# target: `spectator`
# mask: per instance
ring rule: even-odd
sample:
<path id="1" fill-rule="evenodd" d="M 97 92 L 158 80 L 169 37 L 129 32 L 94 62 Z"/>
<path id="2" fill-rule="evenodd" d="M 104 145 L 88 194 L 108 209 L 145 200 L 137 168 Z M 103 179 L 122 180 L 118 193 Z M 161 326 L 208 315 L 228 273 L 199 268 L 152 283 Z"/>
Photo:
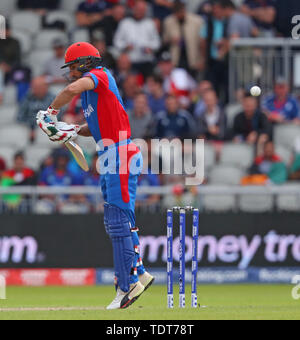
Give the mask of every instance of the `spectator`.
<path id="1" fill-rule="evenodd" d="M 174 1 L 172 0 L 154 0 L 153 3 L 153 16 L 161 21 L 162 21 L 168 16 L 172 14 L 172 12 L 174 5 Z"/>
<path id="2" fill-rule="evenodd" d="M 3 101 L 3 95 L 4 85 L 7 81 L 10 75 L 13 68 L 19 65 L 21 60 L 21 50 L 19 41 L 12 37 L 10 27 L 7 21 L 6 24 L 6 39 L 0 39 L 0 106 Z"/>
<path id="3" fill-rule="evenodd" d="M 266 115 L 261 112 L 258 108 L 258 104 L 257 99 L 251 96 L 251 94 L 247 94 L 243 100 L 243 107 L 244 111 L 240 113 L 236 116 L 234 120 L 233 133 L 235 142 L 246 142 L 253 145 L 258 144 L 258 152 L 260 153 L 261 149 L 265 143 L 270 137 L 270 126 Z"/>
<path id="4" fill-rule="evenodd" d="M 152 120 L 153 122 L 152 114 L 149 108 L 148 104 L 147 97 L 144 93 L 140 93 L 135 97 L 133 110 L 128 112 L 131 128 L 132 134 L 132 138 L 143 138 L 148 134 L 150 127 Z"/>
<path id="5" fill-rule="evenodd" d="M 263 104 L 263 108 L 267 115 L 271 123 L 275 124 L 292 122 L 296 123 L 300 123 L 300 118 L 299 105 L 297 99 L 289 93 L 289 86 L 286 80 L 282 78 L 278 78 L 276 82 L 274 90 L 274 94 L 270 95 L 265 99 Z"/>
<path id="6" fill-rule="evenodd" d="M 205 78 L 213 83 L 214 87 L 217 91 L 219 97 L 226 101 L 228 96 L 227 90 L 228 82 L 228 58 L 229 45 L 226 27 L 225 15 L 225 11 L 220 2 L 214 0 L 212 7 L 212 14 L 207 16 L 207 19 L 205 24 L 200 31 L 200 36 L 202 59 L 201 69 L 205 71 Z"/>
<path id="7" fill-rule="evenodd" d="M 300 179 L 300 155 L 298 147 L 296 151 L 296 154 L 290 169 L 289 172 L 289 180 L 295 181 L 299 181 Z M 299 141 L 298 142 L 299 144 Z"/>
<path id="8" fill-rule="evenodd" d="M 58 207 L 58 211 L 62 214 L 68 214 L 72 215 L 77 214 L 88 214 L 91 210 L 91 204 L 84 195 L 80 194 L 76 194 L 78 195 L 71 195 L 68 199 L 63 201 L 59 203 Z"/>
<path id="9" fill-rule="evenodd" d="M 198 120 L 199 120 L 199 137 L 208 140 L 224 140 L 226 132 L 226 117 L 224 112 L 218 104 L 218 99 L 215 90 L 209 90 L 204 93 L 203 98 L 204 104 L 206 108 L 205 110 Z"/>
<path id="10" fill-rule="evenodd" d="M 126 111 L 129 111 L 133 109 L 134 105 L 134 99 L 135 97 L 138 93 L 140 89 L 138 82 L 138 77 L 134 74 L 130 74 L 124 81 L 122 90 L 123 100 Z"/>
<path id="11" fill-rule="evenodd" d="M 45 186 L 69 186 L 74 185 L 77 183 L 74 177 L 68 169 L 69 158 L 69 154 L 67 150 L 63 149 L 59 149 L 55 151 L 54 158 L 54 166 L 44 168 L 40 175 L 39 184 Z"/>
<path id="12" fill-rule="evenodd" d="M 201 81 L 196 89 L 193 94 L 192 99 L 193 103 L 192 104 L 192 111 L 194 115 L 194 117 L 198 117 L 199 118 L 204 113 L 206 109 L 206 105 L 203 99 L 204 93 L 207 91 L 213 90 L 213 86 L 211 82 L 206 80 L 202 80 L 204 81 Z"/>
<path id="13" fill-rule="evenodd" d="M 148 95 L 147 93 L 149 107 L 153 114 L 156 114 L 161 111 L 165 110 L 165 105 L 166 95 L 163 89 L 163 79 L 159 76 L 156 75 L 148 77 L 147 82 L 147 87 Z"/>
<path id="14" fill-rule="evenodd" d="M 66 79 L 64 76 L 64 72 L 65 71 L 61 70 L 61 66 L 64 65 L 65 61 L 65 55 L 66 43 L 63 39 L 59 38 L 58 38 L 53 41 L 52 47 L 54 52 L 53 58 L 52 56 L 45 64 L 44 69 L 44 75 L 46 76 L 46 80 L 48 84 L 62 84 L 66 83 Z"/>
<path id="15" fill-rule="evenodd" d="M 39 169 L 39 176 L 43 171 L 43 170 L 47 168 L 55 166 L 54 165 L 54 158 L 53 153 L 49 154 L 48 154 L 42 162 Z"/>
<path id="16" fill-rule="evenodd" d="M 114 46 L 120 51 L 127 51 L 133 64 L 134 69 L 141 73 L 146 77 L 152 72 L 155 59 L 155 52 L 160 48 L 160 39 L 153 20 L 146 17 L 147 9 L 147 3 L 143 0 L 138 0 L 133 7 L 133 18 L 126 18 L 121 21 L 114 38 Z"/>
<path id="17" fill-rule="evenodd" d="M 198 34 L 203 24 L 201 17 L 192 13 L 188 13 L 183 2 L 179 0 L 176 0 L 173 9 L 173 14 L 165 19 L 164 24 L 164 29 L 163 40 L 166 45 L 170 46 L 170 49 L 174 66 L 188 70 L 191 74 L 196 75 L 199 69 L 200 53 L 199 38 Z"/>
<path id="18" fill-rule="evenodd" d="M 275 21 L 276 15 L 275 0 L 245 0 L 244 4 L 242 5 L 241 10 L 244 14 L 251 17 L 255 22 L 260 32 L 260 36 L 269 37 L 273 37 L 274 35 L 273 26 Z"/>
<path id="19" fill-rule="evenodd" d="M 138 180 L 138 186 L 142 187 L 145 186 L 155 187 L 160 186 L 162 182 L 161 159 L 158 154 L 156 158 L 152 152 L 152 135 L 148 135 L 144 137 L 145 144 L 141 144 L 140 147 L 143 157 L 143 170 L 141 175 Z M 144 194 L 137 194 L 137 207 L 141 207 L 145 208 L 148 207 L 152 210 L 156 209 L 160 200 L 160 195 L 154 194 L 150 195 Z"/>
<path id="20" fill-rule="evenodd" d="M 248 38 L 252 36 L 258 36 L 259 32 L 251 17 L 248 16 L 242 13 L 237 11 L 235 6 L 232 0 L 221 0 L 221 5 L 225 11 L 225 16 L 228 20 L 227 27 L 227 35 L 230 39 L 237 38 Z"/>
<path id="21" fill-rule="evenodd" d="M 213 4 L 211 0 L 202 0 L 197 11 L 197 14 L 202 15 L 200 16 L 206 17 L 212 14 L 212 8 Z"/>
<path id="22" fill-rule="evenodd" d="M 98 30 L 100 29 L 103 33 L 105 37 L 106 41 L 106 45 L 109 47 L 113 46 L 113 39 L 118 27 L 120 22 L 124 19 L 126 11 L 125 7 L 121 4 L 118 4 L 118 3 L 113 6 L 111 11 L 111 15 L 106 16 L 101 20 L 97 22 L 91 26 L 91 34 L 92 32 L 92 35 L 94 30 Z"/>
<path id="23" fill-rule="evenodd" d="M 17 152 L 14 157 L 14 163 L 12 168 L 8 170 L 3 172 L 1 182 L 1 186 L 5 187 L 16 186 L 21 186 L 32 185 L 36 184 L 36 180 L 34 171 L 26 166 L 25 161 L 24 154 L 21 152 Z M 5 204 L 9 208 L 18 208 L 23 200 L 23 195 L 12 194 L 10 195 L 4 195 L 2 198 Z"/>
<path id="24" fill-rule="evenodd" d="M 80 27 L 89 27 L 99 21 L 103 18 L 104 11 L 107 9 L 107 5 L 106 1 L 102 0 L 86 0 L 81 3 L 78 6 L 76 14 L 76 18 L 77 26 Z"/>
<path id="25" fill-rule="evenodd" d="M 33 208 L 34 213 L 39 214 L 48 214 L 48 215 L 56 212 L 56 207 L 55 196 L 51 195 L 41 195 Z M 39 182 L 41 175 L 45 169 L 52 168 L 54 167 L 54 158 L 53 153 L 49 154 L 48 154 L 42 163 L 39 170 L 38 180 L 38 184 L 40 184 Z"/>
<path id="26" fill-rule="evenodd" d="M 131 74 L 132 66 L 129 56 L 127 53 L 122 53 L 117 60 L 116 67 L 114 74 L 116 81 L 119 87 L 122 87 L 124 80 Z"/>
<path id="27" fill-rule="evenodd" d="M 180 183 L 179 179 L 176 179 L 176 176 L 170 176 L 173 177 L 174 182 L 169 182 L 173 186 L 171 194 L 165 195 L 162 203 L 164 207 L 173 206 L 189 206 L 190 203 L 193 206 L 201 207 L 202 204 L 198 194 L 197 186 L 193 186 L 187 187 L 182 183 Z"/>
<path id="28" fill-rule="evenodd" d="M 28 92 L 30 88 L 31 78 L 31 69 L 26 66 L 20 65 L 13 68 L 9 76 L 9 78 L 8 82 L 14 85 L 16 85 L 17 91 L 17 100 L 19 104 L 24 98 Z"/>
<path id="29" fill-rule="evenodd" d="M 141 187 L 145 186 L 150 187 L 156 187 L 160 186 L 160 180 L 158 175 L 152 173 L 150 168 L 149 167 L 148 171 L 141 174 L 138 180 L 138 186 Z M 141 207 L 156 208 L 160 201 L 160 195 L 156 194 L 151 194 L 153 195 L 137 195 L 137 202 L 136 206 L 137 208 Z"/>
<path id="30" fill-rule="evenodd" d="M 77 179 L 76 185 L 89 186 L 93 186 L 98 187 L 100 183 L 100 181 L 99 174 L 97 169 L 98 153 L 96 153 L 93 155 L 91 167 L 89 172 L 82 172 L 82 176 L 79 176 L 81 177 Z"/>
<path id="31" fill-rule="evenodd" d="M 274 146 L 273 142 L 269 141 L 265 143 L 262 156 L 258 156 L 255 160 L 254 164 L 250 170 L 250 173 L 254 175 L 259 174 L 266 175 L 271 183 L 278 184 L 283 184 L 287 179 L 287 170 L 285 164 L 282 162 L 280 157 L 275 153 Z"/>
<path id="32" fill-rule="evenodd" d="M 186 108 L 190 107 L 190 95 L 192 91 L 196 88 L 196 83 L 192 77 L 188 73 L 185 69 L 179 68 L 175 68 L 172 62 L 170 53 L 164 52 L 160 57 L 158 64 L 158 71 L 161 76 L 164 80 L 163 88 L 166 93 L 176 96 L 179 100 L 181 107 Z"/>
<path id="33" fill-rule="evenodd" d="M 53 10 L 58 9 L 60 2 L 60 0 L 18 0 L 18 2 L 17 4 L 19 9 L 24 10 L 30 9 L 33 10 L 38 10 L 41 14 L 45 14 L 46 12 L 46 10 Z"/>
<path id="34" fill-rule="evenodd" d="M 0 181 L 1 181 L 3 173 L 6 169 L 6 164 L 4 160 L 0 157 Z"/>
<path id="35" fill-rule="evenodd" d="M 193 128 L 195 124 L 191 115 L 186 111 L 180 108 L 178 100 L 174 95 L 169 95 L 166 100 L 166 110 L 159 113 L 157 117 L 156 137 L 161 138 L 166 138 L 170 139 L 177 138 L 183 139 L 188 138 L 194 138 L 194 132 Z"/>
<path id="36" fill-rule="evenodd" d="M 36 114 L 41 110 L 45 110 L 51 103 L 54 99 L 54 96 L 49 92 L 49 88 L 47 83 L 44 77 L 38 77 L 32 80 L 31 86 L 31 90 L 26 96 L 20 105 L 18 115 L 18 121 L 26 124 L 30 127 L 31 131 L 30 140 L 34 141 L 35 137 L 36 119 Z"/>
<path id="37" fill-rule="evenodd" d="M 102 207 L 100 207 L 100 203 L 102 203 L 98 198 L 93 195 L 86 196 L 81 194 L 75 194 L 77 195 L 72 195 L 66 200 L 64 200 L 60 203 L 59 208 L 60 213 L 67 214 L 86 214 L 91 212 L 93 206 L 95 207 L 95 211 L 101 211 Z M 92 186 L 99 187 L 100 181 L 99 174 L 97 168 L 98 154 L 94 154 L 90 171 L 85 173 L 81 172 L 81 175 L 74 178 L 73 176 L 73 184 L 79 186 Z"/>
<path id="38" fill-rule="evenodd" d="M 100 30 L 96 30 L 94 31 L 93 32 L 92 39 L 92 43 L 98 50 L 99 51 L 103 61 L 103 65 L 106 67 L 111 70 L 114 69 L 115 65 L 115 61 L 113 56 L 112 55 L 107 49 L 104 33 Z"/>

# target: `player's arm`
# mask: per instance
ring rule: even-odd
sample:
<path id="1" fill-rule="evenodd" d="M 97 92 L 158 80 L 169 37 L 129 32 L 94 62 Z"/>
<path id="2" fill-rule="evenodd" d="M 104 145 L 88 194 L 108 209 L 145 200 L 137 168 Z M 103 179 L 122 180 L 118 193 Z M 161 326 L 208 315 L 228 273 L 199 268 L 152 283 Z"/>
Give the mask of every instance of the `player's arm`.
<path id="1" fill-rule="evenodd" d="M 95 84 L 91 77 L 85 77 L 76 81 L 69 85 L 61 92 L 58 95 L 54 100 L 51 105 L 51 108 L 58 111 L 59 110 L 64 106 L 70 102 L 76 96 L 80 94 L 85 91 L 94 90 L 95 86 Z"/>
<path id="2" fill-rule="evenodd" d="M 79 130 L 78 135 L 85 137 L 89 137 L 93 135 L 92 134 L 89 129 L 88 124 L 83 124 L 85 125 L 80 126 L 80 132 Z"/>
<path id="3" fill-rule="evenodd" d="M 58 95 L 47 110 L 48 111 L 39 111 L 37 115 L 37 123 L 40 128 L 46 133 L 51 141 L 65 143 L 76 138 L 80 131 L 81 127 L 77 125 L 69 125 L 65 123 L 57 121 L 57 116 L 60 112 L 60 108 L 67 104 L 76 96 L 80 94 L 85 91 L 93 90 L 95 88 L 95 84 L 91 77 L 85 77 L 76 81 L 69 85 L 60 93 Z M 86 136 L 91 136 L 91 135 L 86 126 L 83 126 L 83 131 L 81 135 Z"/>

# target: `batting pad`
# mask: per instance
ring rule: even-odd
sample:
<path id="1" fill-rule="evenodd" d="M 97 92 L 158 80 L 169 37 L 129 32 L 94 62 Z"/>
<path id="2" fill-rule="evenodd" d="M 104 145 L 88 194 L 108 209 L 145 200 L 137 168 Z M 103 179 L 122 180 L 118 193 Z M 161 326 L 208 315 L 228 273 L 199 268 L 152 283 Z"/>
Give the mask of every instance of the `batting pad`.
<path id="1" fill-rule="evenodd" d="M 129 291 L 131 269 L 132 267 L 135 255 L 133 242 L 130 227 L 130 223 L 128 218 L 126 214 L 119 208 L 115 206 L 109 204 L 105 204 L 104 217 L 107 232 L 110 237 L 112 242 L 113 250 L 115 273 L 118 281 L 118 285 L 122 291 L 127 292 Z"/>

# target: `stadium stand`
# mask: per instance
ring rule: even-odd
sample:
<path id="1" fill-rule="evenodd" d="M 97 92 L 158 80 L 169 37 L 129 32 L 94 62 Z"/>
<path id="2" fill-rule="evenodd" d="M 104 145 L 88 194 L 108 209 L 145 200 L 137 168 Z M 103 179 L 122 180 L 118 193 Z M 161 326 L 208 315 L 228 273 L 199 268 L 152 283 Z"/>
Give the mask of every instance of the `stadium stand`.
<path id="1" fill-rule="evenodd" d="M 0 145 L 2 146 L 6 145 L 11 146 L 16 148 L 17 150 L 21 148 L 25 148 L 28 142 L 29 136 L 29 132 L 28 128 L 20 124 L 15 123 L 12 125 L 8 125 L 4 127 L 0 128 Z"/>
<path id="2" fill-rule="evenodd" d="M 209 182 L 210 184 L 219 185 L 239 185 L 241 180 L 241 179 L 245 173 L 242 169 L 233 166 L 227 165 L 217 165 L 210 171 L 209 178 Z"/>
<path id="3" fill-rule="evenodd" d="M 35 41 L 35 48 L 37 51 L 51 48 L 52 44 L 55 39 L 60 39 L 64 41 L 68 41 L 67 35 L 63 32 L 59 30 L 44 29 L 39 33 L 37 35 Z"/>
<path id="4" fill-rule="evenodd" d="M 226 165 L 234 165 L 242 168 L 245 169 L 249 168 L 253 162 L 254 156 L 254 148 L 251 146 L 247 144 L 242 144 L 229 143 L 225 144 L 221 153 L 221 156 L 220 163 Z"/>
<path id="5" fill-rule="evenodd" d="M 20 30 L 24 32 L 28 32 L 29 34 L 34 35 L 38 33 L 40 31 L 41 27 L 41 17 L 37 14 L 33 12 L 27 11 L 18 11 L 20 12 L 16 12 L 11 15 L 10 23 L 13 30 Z"/>
<path id="6" fill-rule="evenodd" d="M 274 129 L 274 140 L 276 145 L 281 145 L 286 147 L 292 150 L 294 147 L 294 145 L 296 137 L 300 135 L 300 127 L 296 125 L 290 124 L 286 124 L 288 125 L 277 125 Z"/>
<path id="7" fill-rule="evenodd" d="M 42 13 L 38 11 L 17 9 L 17 0 L 0 0 L 0 13 L 8 17 L 13 37 L 20 42 L 22 57 L 18 64 L 14 66 L 30 67 L 32 73 L 31 78 L 42 75 L 46 60 L 53 56 L 52 43 L 55 38 L 60 38 L 69 43 L 80 41 L 90 41 L 90 31 L 86 28 L 76 27 L 75 15 L 78 5 L 84 0 L 61 0 L 59 9 Z M 111 70 L 115 75 L 126 106 L 131 110 L 136 95 L 142 91 L 150 94 L 154 104 L 171 93 L 178 98 L 181 108 L 193 114 L 196 102 L 201 115 L 201 109 L 205 110 L 201 95 L 197 94 L 192 99 L 197 86 L 206 76 L 206 69 L 199 69 L 199 72 L 192 72 L 189 90 L 177 88 L 174 84 L 180 83 L 181 79 L 175 79 L 176 70 L 183 68 L 188 69 L 184 53 L 175 68 L 170 63 L 170 59 L 175 59 L 173 55 L 158 53 L 153 68 L 153 75 L 158 71 L 163 83 L 163 93 L 159 93 L 156 100 L 152 94 L 155 90 L 149 91 L 149 87 L 154 86 L 149 79 L 144 79 L 140 71 L 121 64 L 125 58 L 119 60 L 119 53 L 110 46 L 102 46 L 100 42 L 105 63 L 111 57 L 113 66 Z M 227 132 L 222 140 L 205 142 L 205 175 L 206 181 L 203 185 L 212 186 L 228 185 L 233 187 L 239 186 L 242 178 L 248 171 L 257 155 L 256 146 L 245 142 L 233 143 L 231 133 L 234 119 L 243 109 L 238 99 L 228 102 L 223 90 L 218 95 L 220 106 L 225 113 L 227 124 Z M 10 165 L 14 153 L 20 149 L 26 150 L 25 155 L 29 166 L 38 171 L 44 157 L 60 146 L 49 142 L 45 135 L 37 128 L 35 140 L 30 140 L 30 132 L 26 126 L 16 123 L 19 95 L 23 85 L 12 79 L 8 73 L 0 68 L 0 80 L 2 72 L 5 84 L 2 92 L 0 82 L 0 103 L 3 96 L 3 101 L 0 107 L 0 156 Z M 260 195 L 240 195 L 238 200 L 236 195 L 226 193 L 222 195 L 203 195 L 202 200 L 204 210 L 220 212 L 241 210 L 247 212 L 267 212 L 272 210 L 276 204 L 279 210 L 286 211 L 300 211 L 300 199 L 296 194 Z M 277 124 L 273 126 L 273 139 L 276 153 L 288 168 L 292 165 L 295 154 L 295 139 L 300 136 L 300 128 L 296 121 L 292 124 Z M 93 155 L 96 150 L 92 140 L 80 137 L 77 141 L 89 155 Z M 188 9 L 206 18 L 200 6 L 204 1 L 198 0 L 188 3 Z M 156 114 L 152 113 L 151 125 L 147 131 L 147 137 L 154 133 L 157 120 Z M 61 83 L 50 86 L 50 91 L 55 94 L 61 91 L 67 83 Z M 206 120 L 212 124 L 212 129 L 216 129 L 215 122 L 219 114 L 215 112 Z M 168 151 L 162 150 L 158 155 L 164 160 L 168 155 Z M 55 26 L 57 22 L 62 22 L 66 29 L 59 29 Z M 198 120 L 194 116 L 195 131 L 199 131 Z M 78 102 L 72 106 L 74 113 L 78 114 Z M 161 37 L 163 37 L 164 22 L 160 21 Z M 166 177 L 162 176 L 162 186 L 169 182 Z M 126 7 L 126 16 L 131 15 L 131 7 Z M 110 9 L 103 13 L 104 18 L 112 13 Z M 101 20 L 96 25 L 101 28 L 106 22 Z M 230 78 L 238 78 L 234 69 Z M 150 1 L 148 14 L 153 15 Z M 248 82 L 247 88 L 241 89 L 246 92 L 252 83 Z M 279 74 L 274 74 L 270 78 L 276 79 Z M 236 0 L 236 5 L 240 6 L 242 1 Z M 107 51 L 114 51 L 112 56 L 108 55 Z M 109 22 L 117 22 L 111 16 Z M 128 54 L 126 49 L 121 53 Z M 180 158 L 179 154 L 175 156 Z"/>
<path id="8" fill-rule="evenodd" d="M 235 211 L 237 208 L 235 195 L 224 194 L 222 195 L 204 195 L 203 200 L 203 204 L 206 211 L 211 212 L 218 212 Z"/>
<path id="9" fill-rule="evenodd" d="M 249 195 L 241 195 L 239 198 L 239 209 L 244 212 L 254 213 L 271 212 L 273 208 L 274 204 L 274 198 L 272 195 L 264 194 L 255 195 L 257 194 L 251 194 Z"/>

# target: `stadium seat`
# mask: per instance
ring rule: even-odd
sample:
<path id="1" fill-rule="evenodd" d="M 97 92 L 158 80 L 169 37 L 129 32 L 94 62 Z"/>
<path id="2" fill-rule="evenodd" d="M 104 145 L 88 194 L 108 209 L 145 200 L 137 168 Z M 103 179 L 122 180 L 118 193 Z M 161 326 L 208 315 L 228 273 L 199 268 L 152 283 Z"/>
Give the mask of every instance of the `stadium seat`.
<path id="1" fill-rule="evenodd" d="M 234 211 L 236 208 L 236 202 L 235 197 L 236 196 L 227 194 L 225 195 L 204 195 L 203 198 L 203 204 L 206 211 L 211 212 L 219 212 Z"/>
<path id="2" fill-rule="evenodd" d="M 299 195 L 287 194 L 281 194 L 276 197 L 276 201 L 277 209 L 280 211 L 295 212 L 299 212 L 300 210 L 300 193 Z"/>
<path id="3" fill-rule="evenodd" d="M 5 161 L 8 168 L 12 166 L 13 161 L 13 157 L 16 151 L 14 147 L 4 146 L 1 145 L 0 148 L 0 158 L 3 158 Z"/>
<path id="4" fill-rule="evenodd" d="M 21 11 L 13 13 L 10 20 L 12 30 L 20 30 L 24 32 L 27 32 L 33 35 L 40 31 L 41 23 L 41 19 L 40 15 L 30 11 L 24 11 L 26 10 L 22 11 Z"/>
<path id="5" fill-rule="evenodd" d="M 290 124 L 286 124 L 288 125 L 282 124 L 284 125 L 279 125 L 275 126 L 274 131 L 274 141 L 276 146 L 281 145 L 286 147 L 290 149 L 294 148 L 295 139 L 300 135 L 300 128 L 296 125 Z"/>
<path id="6" fill-rule="evenodd" d="M 227 119 L 227 124 L 228 128 L 233 128 L 234 120 L 237 115 L 238 114 L 243 111 L 243 108 L 241 104 L 237 103 L 232 103 L 234 104 L 228 104 L 225 109 L 225 111 Z"/>
<path id="7" fill-rule="evenodd" d="M 204 154 L 204 158 L 205 170 L 210 170 L 216 163 L 216 151 L 214 147 L 211 144 L 205 143 Z"/>
<path id="8" fill-rule="evenodd" d="M 18 0 L 1 0 L 0 3 L 0 13 L 6 17 L 8 17 L 15 11 L 16 7 L 16 1 Z"/>
<path id="9" fill-rule="evenodd" d="M 245 173 L 242 169 L 235 167 L 227 165 L 217 165 L 210 171 L 209 178 L 209 184 L 222 185 L 239 185 L 242 177 L 243 177 Z"/>
<path id="10" fill-rule="evenodd" d="M 55 22 L 55 21 L 59 21 L 64 22 L 66 26 L 65 26 L 67 31 L 71 31 L 74 28 L 75 24 L 74 16 L 68 12 L 59 10 L 55 10 L 57 11 L 50 11 L 47 15 L 45 20 L 47 24 L 51 24 Z"/>
<path id="11" fill-rule="evenodd" d="M 35 40 L 35 48 L 36 50 L 43 49 L 51 49 L 52 47 L 53 41 L 58 38 L 59 38 L 66 42 L 66 44 L 68 43 L 68 39 L 65 33 L 59 30 L 56 30 L 47 29 L 43 30 L 39 33 L 38 34 Z"/>
<path id="12" fill-rule="evenodd" d="M 90 38 L 89 33 L 87 29 L 81 29 L 74 31 L 72 34 L 72 43 L 81 42 L 83 41 L 88 42 L 90 41 Z"/>
<path id="13" fill-rule="evenodd" d="M 29 59 L 29 64 L 31 67 L 33 71 L 33 75 L 36 76 L 43 74 L 44 70 L 45 62 L 46 64 L 47 60 L 53 56 L 53 51 L 51 50 L 41 50 L 39 51 L 35 51 L 30 54 Z"/>
<path id="14" fill-rule="evenodd" d="M 282 160 L 286 165 L 290 165 L 291 163 L 293 154 L 291 150 L 281 145 L 279 145 L 275 147 L 275 153 L 280 156 Z"/>
<path id="15" fill-rule="evenodd" d="M 93 155 L 95 152 L 96 154 L 96 144 L 93 138 L 91 137 L 83 137 L 79 136 L 76 140 L 76 143 L 82 148 L 84 152 L 86 152 L 91 155 Z"/>
<path id="16" fill-rule="evenodd" d="M 25 149 L 29 139 L 29 129 L 25 126 L 21 124 L 14 123 L 13 125 L 10 125 L 0 128 L 0 145 L 3 146 L 14 146 L 19 149 Z"/>
<path id="17" fill-rule="evenodd" d="M 12 85 L 11 85 L 4 87 L 3 104 L 7 106 L 12 105 L 16 105 L 17 95 L 16 86 Z M 0 108 L 1 110 L 1 105 Z"/>
<path id="18" fill-rule="evenodd" d="M 49 139 L 46 135 L 41 129 L 37 128 L 36 131 L 36 137 L 34 146 L 38 148 L 47 148 L 52 149 L 56 148 L 60 146 L 60 144 L 52 142 Z"/>
<path id="19" fill-rule="evenodd" d="M 54 85 L 50 85 L 49 90 L 52 94 L 56 95 L 60 92 L 65 88 L 65 85 L 55 84 Z"/>
<path id="20" fill-rule="evenodd" d="M 204 1 L 202 0 L 194 0 L 192 1 L 188 1 L 186 2 L 188 10 L 192 12 L 197 13 L 198 9 L 199 11 L 200 4 Z"/>
<path id="21" fill-rule="evenodd" d="M 33 145 L 26 148 L 25 154 L 26 162 L 27 166 L 28 166 L 37 171 L 42 163 L 51 152 L 51 148 L 49 146 L 47 147 L 42 147 Z"/>
<path id="22" fill-rule="evenodd" d="M 16 120 L 17 106 L 15 105 L 3 105 L 5 106 L 0 106 L 0 126 L 8 125 L 13 124 Z"/>
<path id="23" fill-rule="evenodd" d="M 247 194 L 243 195 L 240 195 L 239 200 L 239 206 L 240 210 L 244 212 L 255 213 L 269 212 L 273 210 L 274 202 L 273 196 L 272 195 L 264 194 L 253 194 L 245 195 Z"/>
<path id="24" fill-rule="evenodd" d="M 12 31 L 12 36 L 20 42 L 21 48 L 22 53 L 25 54 L 29 53 L 32 49 L 32 40 L 30 36 L 26 32 L 19 30 L 21 29 L 16 29 Z"/>
<path id="25" fill-rule="evenodd" d="M 250 168 L 252 164 L 254 159 L 254 149 L 251 145 L 246 144 L 226 143 L 228 144 L 225 144 L 221 152 L 221 156 L 220 161 L 221 164 L 232 165 L 240 167 L 245 169 Z"/>
<path id="26" fill-rule="evenodd" d="M 61 5 L 60 7 L 64 10 L 70 13 L 75 12 L 78 6 L 82 1 L 83 0 L 61 0 Z"/>

